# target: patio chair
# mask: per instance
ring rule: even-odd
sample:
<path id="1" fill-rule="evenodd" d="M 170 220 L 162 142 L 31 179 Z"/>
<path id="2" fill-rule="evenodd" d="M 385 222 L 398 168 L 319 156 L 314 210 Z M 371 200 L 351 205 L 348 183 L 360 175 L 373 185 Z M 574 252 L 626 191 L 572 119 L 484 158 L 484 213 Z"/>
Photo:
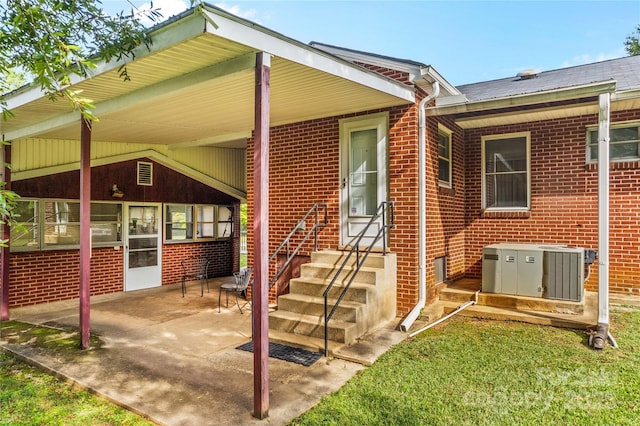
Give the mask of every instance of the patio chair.
<path id="1" fill-rule="evenodd" d="M 253 272 L 253 268 L 250 267 L 233 274 L 235 279 L 233 283 L 224 283 L 220 286 L 219 293 L 219 313 L 220 311 L 222 290 L 226 292 L 226 307 L 228 308 L 229 293 L 233 293 L 235 295 L 236 303 L 241 314 L 243 314 L 242 308 L 239 306 L 238 295 L 246 298 L 246 291 L 252 280 Z"/>
<path id="2" fill-rule="evenodd" d="M 205 283 L 206 283 L 208 292 L 210 292 L 208 280 L 208 269 L 210 261 L 204 257 L 190 257 L 182 260 L 181 263 L 183 269 L 182 282 L 182 295 L 184 298 L 186 291 L 186 280 L 199 280 L 201 287 L 201 297 L 203 296 Z"/>

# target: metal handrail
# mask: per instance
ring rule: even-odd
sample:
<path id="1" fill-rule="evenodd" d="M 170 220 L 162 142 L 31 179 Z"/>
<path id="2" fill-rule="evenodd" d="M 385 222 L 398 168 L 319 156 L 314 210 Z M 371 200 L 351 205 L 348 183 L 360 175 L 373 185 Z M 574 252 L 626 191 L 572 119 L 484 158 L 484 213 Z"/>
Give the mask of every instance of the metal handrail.
<path id="1" fill-rule="evenodd" d="M 299 220 L 294 228 L 269 258 L 268 265 L 272 262 L 284 248 L 286 259 L 282 266 L 277 271 L 273 278 L 269 282 L 269 289 L 273 286 L 280 277 L 309 238 L 313 233 L 314 241 L 314 251 L 318 250 L 318 232 L 328 224 L 327 203 L 315 203 L 302 218 Z M 314 225 L 306 233 L 295 249 L 290 250 L 290 241 L 293 236 L 301 230 L 306 229 L 306 221 L 313 213 Z M 321 212 L 323 217 L 321 222 L 320 219 Z"/>
<path id="2" fill-rule="evenodd" d="M 345 295 L 375 244 L 382 238 L 382 254 L 385 255 L 387 251 L 387 229 L 393 228 L 395 219 L 394 214 L 394 203 L 386 201 L 381 203 L 365 227 L 353 240 L 355 243 L 351 245 L 351 249 L 338 269 L 323 294 L 324 300 L 324 355 L 328 357 L 328 324 Z M 331 311 L 328 311 L 328 294 L 335 284 L 339 276 L 347 264 L 354 253 L 356 254 L 356 267 L 352 272 L 347 282 L 332 308 Z M 369 229 L 378 219 L 382 219 L 382 225 L 369 245 L 362 256 L 360 247 L 362 240 L 367 233 Z"/>

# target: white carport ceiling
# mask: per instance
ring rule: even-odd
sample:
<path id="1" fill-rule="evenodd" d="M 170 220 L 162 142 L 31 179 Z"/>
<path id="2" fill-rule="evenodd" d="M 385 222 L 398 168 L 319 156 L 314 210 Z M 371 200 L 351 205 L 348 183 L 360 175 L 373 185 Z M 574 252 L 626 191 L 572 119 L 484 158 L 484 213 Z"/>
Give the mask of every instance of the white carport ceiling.
<path id="1" fill-rule="evenodd" d="M 211 14 L 219 28 L 212 28 L 204 18 L 193 15 L 181 17 L 158 31 L 163 37 L 159 43 L 155 43 L 151 52 L 142 53 L 126 66 L 132 81 L 124 82 L 118 75 L 117 66 L 75 84 L 74 88 L 93 101 L 100 121 L 94 124 L 92 138 L 97 141 L 195 145 L 215 144 L 250 136 L 254 122 L 254 73 L 255 53 L 272 47 L 271 78 L 271 126 L 330 116 L 407 104 L 413 101 L 413 89 L 376 75 L 294 41 L 231 16 Z M 47 97 L 19 94 L 8 102 L 16 116 L 1 126 L 7 140 L 22 137 L 38 137 L 56 139 L 78 139 L 80 130 L 78 113 L 70 112 L 66 101 L 51 102 Z M 239 36 L 243 43 L 221 36 L 230 32 Z M 256 40 L 255 46 L 249 46 L 247 41 Z M 179 38 L 166 36 L 172 32 Z"/>

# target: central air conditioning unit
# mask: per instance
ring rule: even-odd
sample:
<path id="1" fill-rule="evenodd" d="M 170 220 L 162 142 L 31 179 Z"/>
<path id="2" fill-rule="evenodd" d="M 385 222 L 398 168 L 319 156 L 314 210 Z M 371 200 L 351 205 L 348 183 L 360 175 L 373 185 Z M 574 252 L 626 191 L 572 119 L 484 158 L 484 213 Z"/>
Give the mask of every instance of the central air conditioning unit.
<path id="1" fill-rule="evenodd" d="M 482 288 L 483 292 L 573 301 L 582 301 L 584 289 L 584 249 L 557 245 L 519 244 L 501 243 L 484 247 L 482 258 Z"/>

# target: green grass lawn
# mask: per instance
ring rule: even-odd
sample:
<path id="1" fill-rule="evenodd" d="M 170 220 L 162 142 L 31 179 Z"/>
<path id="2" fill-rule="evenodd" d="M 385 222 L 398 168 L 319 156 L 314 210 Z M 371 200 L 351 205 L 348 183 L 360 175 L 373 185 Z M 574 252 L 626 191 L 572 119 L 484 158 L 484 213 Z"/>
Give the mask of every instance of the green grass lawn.
<path id="1" fill-rule="evenodd" d="M 293 421 L 295 425 L 640 425 L 640 308 L 615 308 L 612 313 L 612 331 L 621 347 L 617 350 L 607 346 L 603 352 L 588 348 L 586 332 L 517 323 L 478 320 L 456 317 L 392 348 L 372 366 L 362 371 L 337 392 L 324 398 L 318 405 Z M 140 425 L 149 423 L 138 416 L 26 365 L 0 351 L 0 425 L 58 424 L 63 425 Z M 2 323 L 4 338 L 27 339 L 57 351 L 65 351 L 77 344 L 77 337 L 46 328 L 39 328 L 15 322 Z"/>
<path id="2" fill-rule="evenodd" d="M 456 317 L 396 346 L 384 355 L 371 367 L 361 372 L 336 393 L 326 397 L 315 407 L 293 421 L 293 425 L 640 425 L 640 308 L 617 308 L 612 315 L 612 332 L 621 348 L 615 349 L 608 345 L 603 352 L 588 348 L 586 332 L 506 322 L 485 321 Z"/>
<path id="3" fill-rule="evenodd" d="M 0 350 L 0 425 L 148 425 L 152 424 L 141 417 L 88 392 L 77 388 L 52 376 L 19 361 L 12 356 Z M 35 327 L 28 324 L 12 321 L 1 322 L 0 336 L 13 343 L 30 342 L 35 345 L 59 352 L 68 351 L 77 351 L 79 341 L 77 333 L 63 331 L 45 327 Z M 102 346 L 100 340 L 92 336 L 92 347 Z"/>

